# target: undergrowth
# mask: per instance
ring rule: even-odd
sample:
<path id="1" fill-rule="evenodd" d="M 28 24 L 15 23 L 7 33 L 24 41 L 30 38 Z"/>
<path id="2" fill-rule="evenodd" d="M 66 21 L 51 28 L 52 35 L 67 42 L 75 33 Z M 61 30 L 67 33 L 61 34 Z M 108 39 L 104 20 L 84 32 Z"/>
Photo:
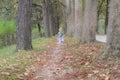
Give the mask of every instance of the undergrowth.
<path id="1" fill-rule="evenodd" d="M 15 47 L 15 45 L 4 48 L 0 50 L 0 80 L 19 80 L 20 78 L 25 76 L 25 74 L 24 73 L 26 68 L 35 62 L 34 60 L 37 58 L 41 58 L 40 57 L 42 53 L 46 48 L 47 43 L 48 45 L 48 41 L 49 39 L 47 38 L 40 38 L 33 40 L 33 47 L 34 49 L 30 51 L 25 51 L 23 50 L 17 53 L 14 53 Z"/>

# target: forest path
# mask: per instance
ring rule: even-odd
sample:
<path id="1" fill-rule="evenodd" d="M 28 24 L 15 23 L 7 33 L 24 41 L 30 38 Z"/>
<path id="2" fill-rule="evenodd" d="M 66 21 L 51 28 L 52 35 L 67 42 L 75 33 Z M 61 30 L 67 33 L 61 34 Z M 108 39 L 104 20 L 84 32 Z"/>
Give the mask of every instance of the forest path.
<path id="1" fill-rule="evenodd" d="M 65 60 L 65 50 L 64 46 L 65 48 L 64 44 L 60 43 L 62 44 L 56 44 L 58 43 L 54 44 L 54 46 L 50 46 L 49 51 L 48 49 L 48 53 L 47 51 L 45 55 L 42 60 L 42 61 L 39 62 L 41 63 L 34 68 L 35 69 L 34 72 L 36 72 L 32 75 L 35 76 L 31 79 L 29 80 L 69 80 L 64 78 L 65 74 L 69 74 L 68 73 L 72 71 L 70 70 L 68 70 L 65 65 L 66 65 L 67 60 Z"/>
<path id="2" fill-rule="evenodd" d="M 96 35 L 96 40 L 101 42 L 106 43 L 106 35 Z"/>
<path id="3" fill-rule="evenodd" d="M 45 48 L 45 51 L 41 54 L 40 58 L 39 56 L 36 62 L 35 60 L 35 64 L 34 64 L 27 69 L 28 72 L 27 73 L 26 79 L 23 80 L 119 80 L 120 78 L 120 71 L 119 73 L 120 68 L 119 65 L 117 65 L 112 63 L 100 62 L 102 61 L 96 63 L 96 61 L 100 54 L 99 53 L 103 47 L 103 44 L 101 43 L 95 44 L 97 43 L 86 44 L 82 44 L 78 46 L 79 45 L 73 46 L 67 45 L 66 43 L 62 44 L 57 44 L 56 40 L 55 38 L 51 40 L 50 43 L 46 46 L 47 50 Z M 111 72 L 107 72 L 110 70 Z M 69 41 L 70 43 L 70 40 Z M 112 71 L 111 70 L 112 68 Z"/>
<path id="4" fill-rule="evenodd" d="M 66 49 L 64 44 L 57 44 L 56 40 L 54 43 L 53 41 L 53 44 L 48 47 L 50 48 L 46 51 L 45 51 L 44 55 L 41 60 L 40 60 L 36 66 L 33 67 L 35 67 L 33 71 L 34 72 L 33 75 L 32 79 L 29 80 L 71 80 L 69 76 L 69 79 L 66 75 L 70 74 L 76 71 L 71 68 L 69 66 L 69 69 L 67 64 L 71 62 L 69 61 L 71 60 L 67 59 Z M 97 41 L 104 42 L 105 44 L 106 40 L 106 36 L 102 35 L 96 35 L 96 39 Z"/>

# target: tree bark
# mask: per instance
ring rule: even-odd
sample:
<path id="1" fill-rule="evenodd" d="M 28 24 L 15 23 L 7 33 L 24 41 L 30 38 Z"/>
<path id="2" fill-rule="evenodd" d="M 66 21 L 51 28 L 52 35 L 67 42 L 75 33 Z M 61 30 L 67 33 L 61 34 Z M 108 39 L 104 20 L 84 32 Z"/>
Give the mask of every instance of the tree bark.
<path id="1" fill-rule="evenodd" d="M 56 7 L 54 3 L 50 0 L 43 0 L 43 12 L 42 10 L 43 14 L 43 21 L 44 25 L 43 23 L 44 26 L 45 36 L 48 37 L 54 36 L 57 32 L 58 31 L 59 23 L 59 18 L 57 12 L 58 14 L 57 8 L 54 7 Z M 56 4 L 58 2 L 55 0 Z M 58 6 L 58 5 L 57 4 L 57 6 Z"/>
<path id="2" fill-rule="evenodd" d="M 49 25 L 49 21 L 48 17 L 49 19 L 48 14 L 48 5 L 47 7 L 48 4 L 46 0 L 43 0 L 42 4 L 42 8 L 43 20 L 43 25 L 44 29 L 45 37 L 50 37 L 50 32 Z"/>
<path id="3" fill-rule="evenodd" d="M 104 56 L 102 57 L 104 57 L 109 60 L 109 59 L 113 59 L 111 60 L 116 59 L 119 57 L 120 59 L 120 0 L 110 0 L 110 9 L 109 13 L 110 11 L 109 15 L 109 19 L 107 33 L 107 42 Z"/>
<path id="4" fill-rule="evenodd" d="M 84 17 L 83 28 L 82 32 L 83 30 L 82 35 L 82 43 L 87 43 L 96 41 L 95 40 L 96 31 L 97 23 L 97 0 L 87 0 L 86 3 L 85 13 Z"/>
<path id="5" fill-rule="evenodd" d="M 100 11 L 104 2 L 106 1 L 104 0 L 102 0 L 102 1 L 98 7 L 97 16 L 97 24 L 96 31 L 98 35 L 99 33 L 99 21 Z"/>
<path id="6" fill-rule="evenodd" d="M 67 21 L 67 34 L 72 37 L 74 37 L 80 40 L 82 31 L 83 17 L 83 10 L 82 12 L 83 9 L 82 2 L 83 4 L 82 0 L 66 0 L 66 7 Z"/>
<path id="7" fill-rule="evenodd" d="M 31 11 L 32 1 L 30 0 L 18 0 L 18 8 L 17 23 L 17 31 L 16 35 L 17 39 L 16 41 L 17 45 L 16 47 L 16 51 L 23 50 L 28 50 L 32 49 L 32 45 L 31 32 Z"/>
<path id="8" fill-rule="evenodd" d="M 110 0 L 106 0 L 106 10 L 105 23 L 105 35 L 107 32 L 108 21 L 109 15 L 109 4 Z"/>
<path id="9" fill-rule="evenodd" d="M 75 8 L 74 3 L 76 1 L 72 0 L 66 0 L 67 12 L 67 16 L 68 14 L 67 19 L 67 34 L 72 37 L 73 37 L 74 28 L 74 24 L 75 18 L 74 19 L 75 15 L 74 17 L 75 13 L 75 10 L 74 12 Z"/>
<path id="10" fill-rule="evenodd" d="M 73 36 L 78 39 L 80 40 L 82 35 L 82 31 L 83 21 L 83 11 L 82 0 L 75 0 L 75 20 L 74 31 L 74 35 Z"/>

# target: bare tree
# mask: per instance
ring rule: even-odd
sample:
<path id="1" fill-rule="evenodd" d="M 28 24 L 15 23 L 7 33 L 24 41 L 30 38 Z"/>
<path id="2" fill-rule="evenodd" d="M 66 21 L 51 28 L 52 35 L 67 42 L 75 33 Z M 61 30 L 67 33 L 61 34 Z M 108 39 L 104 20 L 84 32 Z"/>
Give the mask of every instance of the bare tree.
<path id="1" fill-rule="evenodd" d="M 43 19 L 43 24 L 46 38 L 47 37 L 49 37 L 54 35 L 58 32 L 59 24 L 59 18 L 60 20 L 59 16 L 59 12 L 60 13 L 62 12 L 58 11 L 59 1 L 57 0 L 43 0 L 42 5 Z"/>
<path id="2" fill-rule="evenodd" d="M 74 31 L 74 35 L 73 36 L 78 39 L 80 40 L 82 35 L 82 31 L 83 21 L 83 12 L 82 8 L 83 10 L 82 0 L 75 0 L 75 20 Z"/>
<path id="3" fill-rule="evenodd" d="M 105 23 L 105 35 L 107 33 L 107 29 L 109 16 L 109 4 L 110 0 L 106 0 L 106 10 Z"/>
<path id="4" fill-rule="evenodd" d="M 17 31 L 16 35 L 17 39 L 16 41 L 17 45 L 16 47 L 16 51 L 21 50 L 27 50 L 32 49 L 32 45 L 31 32 L 31 8 L 32 4 L 31 0 L 18 0 L 18 8 L 17 23 Z"/>
<path id="5" fill-rule="evenodd" d="M 95 37 L 97 24 L 97 0 L 86 0 L 86 4 L 84 18 L 83 26 L 82 35 L 82 43 L 87 43 L 95 41 Z"/>
<path id="6" fill-rule="evenodd" d="M 67 15 L 67 34 L 78 39 L 79 38 L 80 39 L 82 31 L 83 16 L 83 10 L 82 12 L 83 7 L 82 4 L 82 0 L 66 0 L 66 4 L 67 8 L 66 7 L 68 17 Z"/>
<path id="7" fill-rule="evenodd" d="M 109 19 L 107 33 L 107 42 L 105 50 L 105 53 L 103 57 L 107 58 L 108 60 L 112 58 L 113 60 L 113 58 L 116 59 L 118 59 L 115 57 L 120 57 L 120 0 L 110 0 L 110 6 Z"/>
<path id="8" fill-rule="evenodd" d="M 42 10 L 43 14 L 42 12 L 43 16 L 43 23 L 44 29 L 45 37 L 50 37 L 50 32 L 49 25 L 49 21 L 48 17 L 49 19 L 48 14 L 49 14 L 48 11 L 48 4 L 46 0 L 43 0 L 42 5 Z"/>

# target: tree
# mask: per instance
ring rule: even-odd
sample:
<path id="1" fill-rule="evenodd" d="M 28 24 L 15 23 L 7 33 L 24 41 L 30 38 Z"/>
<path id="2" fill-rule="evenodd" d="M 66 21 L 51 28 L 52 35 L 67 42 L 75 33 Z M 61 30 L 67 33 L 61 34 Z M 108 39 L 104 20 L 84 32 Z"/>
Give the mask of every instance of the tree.
<path id="1" fill-rule="evenodd" d="M 104 55 L 103 57 L 107 58 L 108 60 L 112 58 L 113 60 L 113 58 L 116 59 L 118 58 L 116 57 L 120 57 L 120 0 L 110 0 L 110 4 L 109 17 L 108 25 L 107 34 L 107 42 Z"/>
<path id="2" fill-rule="evenodd" d="M 84 0 L 75 0 L 75 19 L 74 32 L 73 36 L 78 39 L 80 40 L 81 36 L 82 36 L 82 32 L 83 20 L 83 9 L 82 11 L 83 7 L 82 2 Z"/>
<path id="3" fill-rule="evenodd" d="M 96 32 L 99 33 L 99 18 L 102 13 L 103 15 L 104 9 L 103 4 L 105 4 L 105 0 L 98 0 L 98 4 L 97 15 L 97 23 Z"/>
<path id="4" fill-rule="evenodd" d="M 82 1 L 84 0 L 66 0 L 65 4 L 66 2 L 66 11 L 68 16 L 67 17 L 67 33 L 69 36 L 76 37 L 74 38 L 80 39 L 81 35 L 82 28 L 83 18 L 83 10 L 82 12 L 83 8 L 82 4 L 83 2 Z"/>
<path id="5" fill-rule="evenodd" d="M 106 10 L 105 23 L 105 35 L 107 32 L 108 21 L 109 15 L 109 4 L 110 0 L 106 0 Z"/>
<path id="6" fill-rule="evenodd" d="M 6 0 L 1 0 L 0 3 L 0 18 L 2 15 L 4 19 L 9 20 L 14 19 L 16 14 L 17 2 L 16 0 L 8 0 L 10 1 Z"/>
<path id="7" fill-rule="evenodd" d="M 31 12 L 32 8 L 31 10 L 32 5 L 32 1 L 30 0 L 18 0 L 18 6 L 17 21 L 17 29 L 16 38 L 17 36 L 16 42 L 17 46 L 16 47 L 16 51 L 23 50 L 27 50 L 32 49 L 32 45 L 31 32 Z"/>
<path id="8" fill-rule="evenodd" d="M 49 25 L 48 21 L 47 17 L 48 19 L 48 13 L 49 15 L 48 10 L 47 4 L 48 5 L 46 1 L 47 0 L 43 0 L 42 5 L 42 9 L 43 19 L 43 23 L 44 27 L 45 37 L 50 37 Z"/>
<path id="9" fill-rule="evenodd" d="M 86 3 L 86 5 L 84 17 L 83 27 L 82 34 L 82 43 L 87 43 L 95 41 L 96 30 L 97 24 L 97 0 L 87 0 Z"/>
<path id="10" fill-rule="evenodd" d="M 55 35 L 58 31 L 60 21 L 59 23 L 60 16 L 59 13 L 62 13 L 59 11 L 58 13 L 59 1 L 57 0 L 43 0 L 42 5 L 43 19 L 43 24 L 46 38 L 47 37 L 49 37 Z"/>

